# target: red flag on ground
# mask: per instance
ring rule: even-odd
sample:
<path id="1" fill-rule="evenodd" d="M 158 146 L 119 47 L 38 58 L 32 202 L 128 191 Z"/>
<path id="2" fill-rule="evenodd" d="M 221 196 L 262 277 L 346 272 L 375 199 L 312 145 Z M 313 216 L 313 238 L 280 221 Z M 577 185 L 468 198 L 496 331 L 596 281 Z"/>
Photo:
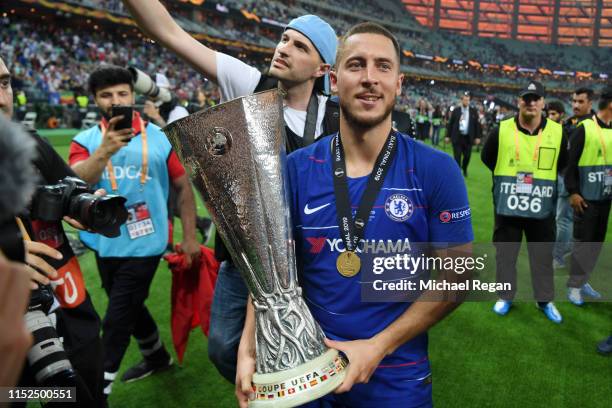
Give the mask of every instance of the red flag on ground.
<path id="1" fill-rule="evenodd" d="M 204 334 L 208 336 L 210 320 L 210 315 L 215 284 L 219 267 L 219 264 L 215 258 L 212 250 L 201 245 L 201 256 L 199 262 L 195 262 L 190 269 L 186 267 L 185 255 L 180 253 L 171 253 L 164 256 L 172 272 L 171 309 L 172 307 L 171 318 L 172 336 L 179 363 L 182 363 L 184 353 L 186 348 L 189 335 L 191 330 L 199 325 Z"/>

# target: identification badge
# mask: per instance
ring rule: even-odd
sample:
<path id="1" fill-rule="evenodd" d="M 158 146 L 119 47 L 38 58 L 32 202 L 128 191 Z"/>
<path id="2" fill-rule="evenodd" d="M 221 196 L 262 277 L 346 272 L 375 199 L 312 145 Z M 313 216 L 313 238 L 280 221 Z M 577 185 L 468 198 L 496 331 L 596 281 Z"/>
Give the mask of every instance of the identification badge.
<path id="1" fill-rule="evenodd" d="M 338 271 L 342 276 L 347 277 L 351 277 L 355 276 L 359 272 L 361 265 L 361 261 L 359 257 L 355 252 L 346 250 L 348 251 L 343 252 L 338 256 L 336 264 Z"/>
<path id="2" fill-rule="evenodd" d="M 130 239 L 137 239 L 151 234 L 155 232 L 153 224 L 147 204 L 144 202 L 139 202 L 128 206 L 127 205 L 128 217 L 126 224 Z"/>
<path id="3" fill-rule="evenodd" d="M 531 194 L 533 187 L 533 173 L 523 172 L 518 172 L 516 180 L 516 190 L 517 194 Z"/>
<path id="4" fill-rule="evenodd" d="M 612 188 L 612 167 L 608 168 L 606 168 L 604 176 L 604 187 L 608 188 L 608 189 Z"/>

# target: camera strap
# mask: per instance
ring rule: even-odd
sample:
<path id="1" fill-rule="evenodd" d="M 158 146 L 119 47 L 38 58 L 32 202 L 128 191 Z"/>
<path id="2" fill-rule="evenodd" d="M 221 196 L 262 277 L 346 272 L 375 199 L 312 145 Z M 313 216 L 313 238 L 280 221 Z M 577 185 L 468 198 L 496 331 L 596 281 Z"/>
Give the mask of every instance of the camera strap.
<path id="1" fill-rule="evenodd" d="M 142 161 L 140 179 L 141 190 L 143 190 L 147 180 L 148 166 L 148 149 L 146 127 L 142 118 L 139 118 L 140 122 L 141 135 L 142 143 Z M 112 190 L 116 193 L 118 190 L 118 186 L 111 159 L 109 159 L 107 163 L 107 172 L 108 172 Z M 106 133 L 107 127 L 103 122 L 100 123 L 102 134 Z"/>
<path id="2" fill-rule="evenodd" d="M 31 239 L 20 217 L 15 217 L 15 219 L 21 233 L 22 237 L 24 241 L 31 241 Z"/>

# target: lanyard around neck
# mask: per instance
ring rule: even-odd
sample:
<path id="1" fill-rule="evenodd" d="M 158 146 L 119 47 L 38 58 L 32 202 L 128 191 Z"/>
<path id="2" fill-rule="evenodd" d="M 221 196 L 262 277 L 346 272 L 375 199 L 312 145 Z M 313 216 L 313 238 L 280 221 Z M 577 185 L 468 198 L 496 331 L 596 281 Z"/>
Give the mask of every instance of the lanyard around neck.
<path id="1" fill-rule="evenodd" d="M 148 149 L 146 128 L 143 121 L 140 117 L 140 122 L 142 145 L 142 162 L 140 180 L 141 190 L 145 185 L 147 180 L 148 166 Z M 106 166 L 108 172 L 112 190 L 116 193 L 118 190 L 118 186 L 111 159 L 109 159 Z M 101 122 L 100 125 L 103 135 L 107 128 L 103 122 Z"/>
<path id="2" fill-rule="evenodd" d="M 520 142 L 519 135 L 518 124 L 515 124 L 514 140 L 515 144 L 515 159 L 517 163 L 519 163 L 520 155 L 519 151 L 520 149 Z M 535 163 L 537 162 L 539 155 L 539 149 L 541 142 L 542 131 L 542 127 L 540 126 L 537 137 L 536 145 L 534 150 L 533 161 Z"/>

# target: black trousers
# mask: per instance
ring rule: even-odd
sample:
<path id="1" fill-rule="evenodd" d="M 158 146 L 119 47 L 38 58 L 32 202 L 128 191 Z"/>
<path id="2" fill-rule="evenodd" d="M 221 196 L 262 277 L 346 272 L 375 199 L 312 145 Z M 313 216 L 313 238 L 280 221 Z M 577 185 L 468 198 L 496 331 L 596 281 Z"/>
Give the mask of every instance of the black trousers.
<path id="1" fill-rule="evenodd" d="M 103 334 L 102 338 L 105 352 L 104 365 L 104 371 L 108 374 L 113 374 L 117 372 L 130 340 L 130 336 L 134 335 L 143 351 L 142 343 L 146 341 L 150 346 L 159 345 L 152 351 L 162 351 L 166 359 L 168 355 L 160 343 L 156 324 L 144 303 L 148 296 L 150 286 L 161 257 L 157 256 L 136 258 L 96 258 L 103 286 L 109 298 L 107 310 L 102 323 Z"/>
<path id="2" fill-rule="evenodd" d="M 587 207 L 582 214 L 574 213 L 574 245 L 571 258 L 570 275 L 567 284 L 568 287 L 579 288 L 588 282 L 590 276 L 596 265 L 607 232 L 607 228 L 611 205 L 611 201 L 587 201 Z"/>
<path id="3" fill-rule="evenodd" d="M 517 289 L 517 274 L 516 263 L 524 233 L 526 238 L 534 296 L 537 302 L 548 302 L 554 299 L 554 273 L 552 263 L 552 254 L 556 233 L 555 216 L 540 220 L 529 218 L 500 216 L 495 213 L 495 223 L 493 239 L 496 249 L 496 264 L 497 282 L 511 283 L 511 290 L 498 292 L 501 299 L 508 300 L 513 300 Z"/>
<path id="4" fill-rule="evenodd" d="M 470 161 L 471 155 L 472 145 L 470 140 L 468 136 L 459 135 L 459 140 L 453 141 L 452 145 L 453 147 L 453 154 L 456 162 L 462 169 L 465 175 L 467 173 L 467 169 Z"/>

